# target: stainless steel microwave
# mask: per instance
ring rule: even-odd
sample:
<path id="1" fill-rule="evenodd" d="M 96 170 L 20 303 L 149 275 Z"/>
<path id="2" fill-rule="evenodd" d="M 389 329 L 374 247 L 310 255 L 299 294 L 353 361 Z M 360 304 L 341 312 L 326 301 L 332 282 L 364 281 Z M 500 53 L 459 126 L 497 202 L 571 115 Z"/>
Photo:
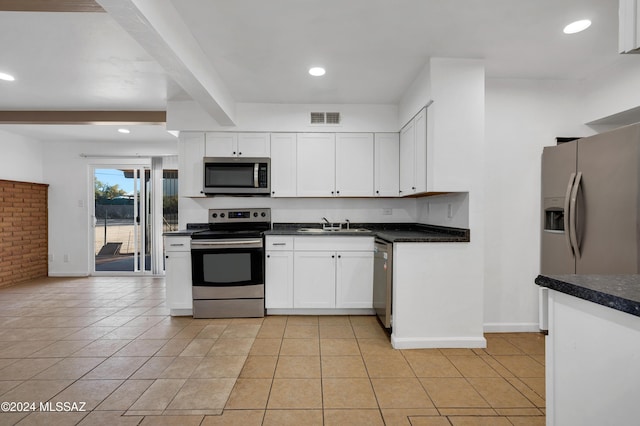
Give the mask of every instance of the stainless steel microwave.
<path id="1" fill-rule="evenodd" d="M 236 195 L 270 195 L 270 158 L 222 157 L 204 157 L 204 176 L 203 193 L 211 195 L 221 194 Z"/>

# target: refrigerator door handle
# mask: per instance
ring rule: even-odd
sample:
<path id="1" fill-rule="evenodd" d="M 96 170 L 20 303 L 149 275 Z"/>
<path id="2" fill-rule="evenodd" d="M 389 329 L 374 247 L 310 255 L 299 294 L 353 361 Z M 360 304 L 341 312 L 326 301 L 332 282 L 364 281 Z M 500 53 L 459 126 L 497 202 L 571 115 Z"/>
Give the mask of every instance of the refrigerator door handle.
<path id="1" fill-rule="evenodd" d="M 570 205 L 569 217 L 570 227 L 570 233 L 569 231 L 571 242 L 576 258 L 580 258 L 580 249 L 577 236 L 576 222 L 577 210 L 577 197 L 581 182 L 582 172 L 578 172 L 576 176 L 572 191 L 571 190 Z"/>
<path id="2" fill-rule="evenodd" d="M 576 173 L 571 173 L 568 183 L 564 203 L 564 229 L 565 239 L 569 252 L 574 256 L 574 251 L 570 234 L 570 201 L 572 190 L 576 175 Z"/>

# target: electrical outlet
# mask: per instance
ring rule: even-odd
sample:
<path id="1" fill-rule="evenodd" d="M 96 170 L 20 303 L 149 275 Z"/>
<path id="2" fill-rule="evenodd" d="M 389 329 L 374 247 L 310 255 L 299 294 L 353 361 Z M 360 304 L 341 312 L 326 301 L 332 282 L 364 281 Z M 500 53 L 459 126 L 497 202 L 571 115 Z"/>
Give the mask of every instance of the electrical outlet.
<path id="1" fill-rule="evenodd" d="M 68 263 L 69 261 L 69 254 L 64 254 L 63 259 L 64 263 Z"/>
<path id="2" fill-rule="evenodd" d="M 448 204 L 447 207 L 447 217 L 449 218 L 453 218 L 453 215 L 452 204 Z"/>
<path id="3" fill-rule="evenodd" d="M 382 213 L 384 215 L 392 215 L 392 208 L 383 208 Z"/>

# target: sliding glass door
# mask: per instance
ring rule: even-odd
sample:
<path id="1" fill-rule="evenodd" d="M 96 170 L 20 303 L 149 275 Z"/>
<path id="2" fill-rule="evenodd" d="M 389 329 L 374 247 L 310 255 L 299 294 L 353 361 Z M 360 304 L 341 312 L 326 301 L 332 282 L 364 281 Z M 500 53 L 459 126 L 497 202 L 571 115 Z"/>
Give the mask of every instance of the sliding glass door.
<path id="1" fill-rule="evenodd" d="M 151 170 L 149 165 L 123 164 L 109 164 L 93 166 L 94 204 L 93 225 L 91 231 L 93 239 L 93 273 L 98 274 L 136 274 L 149 273 L 151 269 L 151 244 L 153 236 L 153 225 L 151 203 Z"/>

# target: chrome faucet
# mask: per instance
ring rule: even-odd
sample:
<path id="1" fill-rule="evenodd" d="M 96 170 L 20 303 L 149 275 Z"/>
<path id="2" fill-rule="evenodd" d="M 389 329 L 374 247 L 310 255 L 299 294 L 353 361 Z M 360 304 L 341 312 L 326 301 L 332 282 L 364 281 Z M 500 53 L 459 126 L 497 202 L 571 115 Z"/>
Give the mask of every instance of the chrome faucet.
<path id="1" fill-rule="evenodd" d="M 349 219 L 345 219 L 346 225 L 346 229 L 349 230 L 350 228 L 350 223 Z"/>
<path id="2" fill-rule="evenodd" d="M 331 223 L 326 217 L 322 217 L 322 219 L 327 225 L 331 225 Z"/>

